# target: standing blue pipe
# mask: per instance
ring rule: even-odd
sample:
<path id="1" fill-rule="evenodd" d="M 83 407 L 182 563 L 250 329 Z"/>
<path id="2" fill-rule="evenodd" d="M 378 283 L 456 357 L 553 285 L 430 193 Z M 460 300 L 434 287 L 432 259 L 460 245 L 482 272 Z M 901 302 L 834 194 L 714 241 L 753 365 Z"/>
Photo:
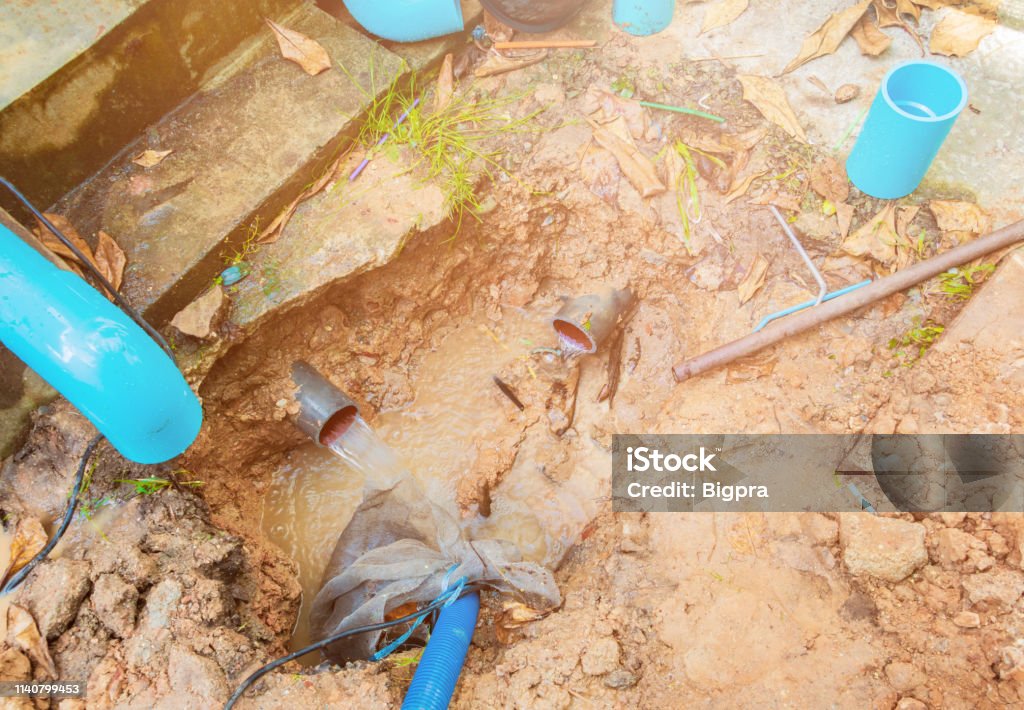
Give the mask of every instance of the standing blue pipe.
<path id="1" fill-rule="evenodd" d="M 876 95 L 865 123 L 846 163 L 848 177 L 859 190 L 878 199 L 896 199 L 908 195 L 918 187 L 958 117 L 967 104 L 968 96 L 966 84 L 960 76 L 947 67 L 928 61 L 911 61 L 896 66 L 886 74 Z"/>
<path id="2" fill-rule="evenodd" d="M 443 607 L 420 661 L 409 689 L 402 704 L 402 710 L 444 710 L 448 706 L 457 684 L 474 631 L 479 611 L 480 602 L 478 593 L 474 592 L 458 599 L 449 606 Z"/>
<path id="3" fill-rule="evenodd" d="M 173 361 L 135 322 L 77 275 L 58 267 L 0 223 L 0 341 L 83 413 L 123 456 L 141 464 L 163 463 L 183 452 L 196 439 L 202 423 L 202 407 Z"/>

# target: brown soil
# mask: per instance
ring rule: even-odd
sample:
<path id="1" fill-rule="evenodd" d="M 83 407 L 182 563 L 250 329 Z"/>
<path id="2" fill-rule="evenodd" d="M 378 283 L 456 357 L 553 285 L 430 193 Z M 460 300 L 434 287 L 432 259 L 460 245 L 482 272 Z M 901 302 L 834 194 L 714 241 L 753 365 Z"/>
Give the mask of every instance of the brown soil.
<path id="1" fill-rule="evenodd" d="M 646 96 L 670 93 L 682 105 L 704 100 L 728 117 L 731 134 L 765 125 L 741 98 L 738 84 L 714 63 L 684 64 L 667 78 L 639 62 L 629 41 L 616 37 L 594 62 L 567 53 L 525 70 L 476 83 L 485 93 L 522 93 L 521 115 L 542 107 L 537 135 L 505 137 L 511 172 L 537 194 L 530 199 L 516 181 L 498 179 L 484 188 L 496 206 L 449 242 L 450 227 L 415 236 L 392 264 L 329 288 L 295 311 L 283 313 L 217 362 L 200 386 L 208 425 L 181 465 L 204 486 L 132 498 L 96 535 L 89 521 L 79 521 L 65 557 L 84 564 L 32 576 L 19 599 L 48 619 L 47 584 L 86 589 L 46 631 L 61 678 L 90 678 L 90 707 L 205 707 L 222 703 L 231 687 L 285 646 L 299 604 L 295 568 L 264 537 L 258 521 L 269 478 L 284 453 L 304 442 L 292 423 L 290 364 L 300 357 L 333 377 L 368 415 L 402 407 L 415 397 L 419 365 L 458 325 L 485 317 L 500 328 L 504 311 L 628 282 L 640 301 L 623 339 L 621 379 L 612 406 L 594 402 L 606 379 L 606 349 L 575 369 L 533 382 L 521 365 L 500 373 L 521 394 L 528 411 L 507 416 L 478 447 L 478 462 L 454 482 L 468 516 L 502 495 L 501 482 L 521 449 L 543 439 L 556 483 L 580 464 L 584 441 L 607 458 L 612 432 L 684 433 L 972 431 L 995 416 L 1003 431 L 1024 432 L 1024 394 L 986 389 L 990 353 L 966 352 L 904 368 L 887 343 L 923 321 L 949 323 L 960 305 L 920 288 L 791 340 L 767 354 L 677 386 L 669 369 L 678 360 L 747 333 L 762 315 L 812 293 L 811 279 L 769 213 L 740 199 L 728 204 L 710 177 L 699 182 L 705 212 L 686 246 L 674 194 L 646 200 L 610 165 L 598 166 L 612 182 L 588 184 L 580 175 L 592 132 L 582 120 L 588 86 L 610 86 L 628 66 Z M 614 515 L 606 505 L 571 541 L 558 574 L 564 608 L 509 635 L 496 629 L 496 600 L 488 599 L 455 703 L 459 708 L 692 707 L 990 708 L 1024 703 L 1024 650 L 1015 642 L 1024 621 L 1021 518 L 996 514 L 901 516 L 923 527 L 928 562 L 899 583 L 852 576 L 844 563 L 846 516 L 811 514 Z M 3 509 L 16 514 L 57 515 L 87 430 L 65 406 L 40 417 L 29 443 L 5 468 Z M 360 706 L 395 707 L 408 680 L 408 669 L 387 664 L 293 676 L 283 670 L 268 678 L 244 707 Z M 770 128 L 751 156 L 751 166 L 802 181 L 815 154 Z M 118 479 L 140 476 L 109 451 L 95 473 L 89 498 L 130 496 Z M 839 255 L 839 234 L 815 217 L 796 222 L 818 263 Z M 743 305 L 736 290 L 758 252 L 770 262 L 764 289 Z M 696 119 L 657 115 L 654 135 L 708 132 Z M 871 265 L 836 258 L 829 277 L 850 284 L 870 275 Z M 855 225 L 879 210 L 876 201 L 858 197 Z M 131 601 L 131 620 L 96 614 Z M 957 412 L 940 427 L 927 414 L 939 410 Z M 923 212 L 919 220 L 935 243 L 941 237 Z M 495 389 L 494 411 L 511 406 Z"/>

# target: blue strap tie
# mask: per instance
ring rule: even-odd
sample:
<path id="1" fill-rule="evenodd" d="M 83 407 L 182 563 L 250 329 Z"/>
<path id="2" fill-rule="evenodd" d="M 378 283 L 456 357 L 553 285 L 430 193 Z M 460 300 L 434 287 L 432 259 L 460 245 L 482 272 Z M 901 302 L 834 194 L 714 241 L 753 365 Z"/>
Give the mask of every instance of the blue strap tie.
<path id="1" fill-rule="evenodd" d="M 457 570 L 459 565 L 455 563 L 448 569 L 442 581 L 442 591 L 431 603 L 443 601 L 446 608 L 459 598 L 468 580 L 466 576 L 460 577 L 449 590 L 449 586 L 452 574 Z M 385 658 L 406 642 L 428 614 L 423 614 L 417 618 L 405 632 L 372 655 L 370 660 L 379 661 Z"/>

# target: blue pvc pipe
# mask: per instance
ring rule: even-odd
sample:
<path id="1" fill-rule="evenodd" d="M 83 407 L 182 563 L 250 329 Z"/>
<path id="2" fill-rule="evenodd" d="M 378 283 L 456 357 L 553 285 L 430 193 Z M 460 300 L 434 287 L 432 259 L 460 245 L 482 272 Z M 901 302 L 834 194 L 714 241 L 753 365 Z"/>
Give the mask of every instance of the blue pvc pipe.
<path id="1" fill-rule="evenodd" d="M 401 42 L 416 42 L 462 31 L 464 24 L 460 0 L 343 0 L 345 5 L 354 18 L 368 31 L 384 39 Z"/>
<path id="2" fill-rule="evenodd" d="M 950 69 L 931 61 L 911 61 L 896 66 L 887 73 L 877 93 L 863 127 L 846 163 L 848 176 L 855 186 L 866 194 L 882 199 L 895 199 L 908 195 L 917 188 L 968 99 L 967 88 L 962 78 Z"/>
<path id="3" fill-rule="evenodd" d="M 628 33 L 641 36 L 652 35 L 665 29 L 672 21 L 675 9 L 675 0 L 615 0 L 613 6 L 613 21 L 619 28 Z"/>
<path id="4" fill-rule="evenodd" d="M 443 710 L 448 707 L 462 669 L 478 617 L 480 602 L 478 593 L 473 592 L 442 608 L 441 612 L 417 667 L 414 677 L 402 705 L 402 710 Z"/>
<path id="5" fill-rule="evenodd" d="M 147 465 L 166 461 L 180 454 L 194 441 L 201 427 L 202 411 L 198 400 L 171 359 L 135 322 L 77 275 L 61 269 L 4 226 L 0 224 L 0 341 L 83 413 L 124 457 Z"/>

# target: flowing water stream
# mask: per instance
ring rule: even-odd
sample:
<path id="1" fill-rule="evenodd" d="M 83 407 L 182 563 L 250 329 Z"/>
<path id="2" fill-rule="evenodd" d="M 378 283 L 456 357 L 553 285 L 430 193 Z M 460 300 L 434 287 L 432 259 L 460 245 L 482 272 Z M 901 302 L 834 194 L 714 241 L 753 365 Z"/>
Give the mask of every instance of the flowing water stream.
<path id="1" fill-rule="evenodd" d="M 274 476 L 264 502 L 262 525 L 266 535 L 297 562 L 304 600 L 291 645 L 294 650 L 309 643 L 308 610 L 337 540 L 359 503 L 366 483 L 383 488 L 410 471 L 433 501 L 453 506 L 459 478 L 473 466 L 479 447 L 502 442 L 515 427 L 515 415 L 492 382 L 492 376 L 515 360 L 529 358 L 531 349 L 551 345 L 555 339 L 546 317 L 552 309 L 528 311 L 508 308 L 498 326 L 482 316 L 464 323 L 446 337 L 436 351 L 427 354 L 416 371 L 415 399 L 402 409 L 378 414 L 371 427 L 359 417 L 331 451 L 311 443 L 293 451 Z M 470 537 L 502 537 L 518 544 L 525 558 L 555 566 L 597 511 L 606 489 L 610 455 L 585 436 L 555 438 L 542 422 L 528 430 L 512 468 L 493 492 L 491 516 L 464 520 Z"/>

